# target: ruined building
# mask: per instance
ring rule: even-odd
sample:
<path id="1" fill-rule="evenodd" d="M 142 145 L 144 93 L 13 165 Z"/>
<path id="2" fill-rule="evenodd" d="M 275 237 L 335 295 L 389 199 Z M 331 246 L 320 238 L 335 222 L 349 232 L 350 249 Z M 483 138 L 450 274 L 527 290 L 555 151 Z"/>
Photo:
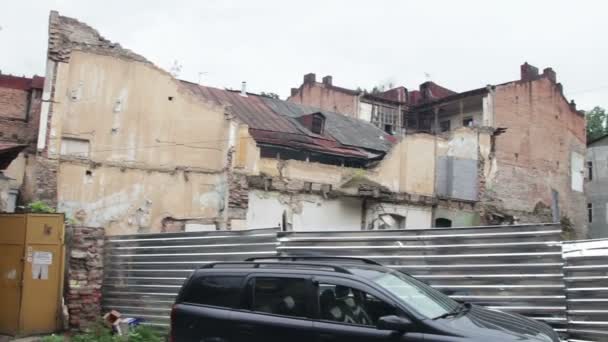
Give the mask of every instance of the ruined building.
<path id="1" fill-rule="evenodd" d="M 26 169 L 31 168 L 35 158 L 36 146 L 39 124 L 39 114 L 41 106 L 42 91 L 44 83 L 44 78 L 36 76 L 29 78 L 3 74 L 0 73 L 0 211 L 14 212 L 19 197 L 23 202 L 33 197 L 28 195 L 32 190 L 24 177 L 26 173 Z"/>
<path id="2" fill-rule="evenodd" d="M 333 77 L 329 75 L 322 78 L 322 82 L 317 82 L 315 73 L 305 74 L 302 85 L 298 88 L 291 88 L 291 95 L 288 99 L 289 102 L 312 106 L 326 110 L 337 112 L 369 122 L 390 134 L 401 134 L 405 125 L 404 119 L 407 107 L 407 90 L 403 87 L 394 88 L 383 92 L 371 93 L 360 90 L 354 90 L 340 87 L 333 85 Z"/>
<path id="3" fill-rule="evenodd" d="M 431 82 L 422 83 L 418 90 L 407 92 L 401 87 L 379 95 L 405 92 L 405 100 L 401 97 L 399 107 L 403 116 L 399 120 L 404 126 L 405 137 L 414 133 L 429 132 L 440 142 L 447 138 L 454 143 L 447 143 L 447 153 L 443 156 L 438 148 L 434 196 L 445 199 L 462 198 L 462 192 L 469 192 L 466 198 L 475 202 L 475 210 L 481 223 L 492 224 L 562 220 L 568 227 L 572 227 L 580 237 L 586 237 L 585 197 L 583 191 L 585 144 L 585 118 L 564 96 L 562 86 L 556 79 L 556 73 L 549 67 L 541 72 L 535 67 L 526 63 L 521 66 L 519 80 L 458 93 Z M 367 100 L 366 94 L 328 84 L 315 82 L 315 74 L 308 74 L 299 88 L 293 88 L 290 102 L 320 106 L 324 108 L 338 108 L 349 115 L 382 127 L 359 110 Z M 441 209 L 435 211 L 435 224 L 448 224 L 451 218 L 442 216 Z M 468 131 L 473 139 L 453 140 L 454 133 Z M 353 102 L 352 106 L 344 105 Z"/>
<path id="4" fill-rule="evenodd" d="M 433 210 L 441 204 L 433 194 L 434 155 L 414 154 L 415 150 L 434 149 L 437 143 L 427 134 L 413 135 L 406 140 L 397 139 L 371 124 L 330 111 L 268 98 L 246 92 L 211 88 L 178 80 L 141 56 L 105 39 L 87 25 L 52 11 L 50 18 L 46 92 L 49 106 L 42 108 L 40 129 L 39 154 L 49 181 L 37 184 L 49 201 L 69 217 L 87 226 L 104 226 L 110 234 L 133 232 L 255 228 L 281 225 L 284 229 L 366 229 L 430 227 L 433 221 Z M 455 201 L 451 205 L 472 211 L 470 201 Z"/>
<path id="5" fill-rule="evenodd" d="M 554 76 L 529 72 L 529 79 L 459 94 L 433 84 L 415 103 L 404 87 L 377 94 L 350 94 L 351 98 L 333 98 L 330 92 L 341 91 L 326 77 L 321 84 L 308 74 L 306 90 L 315 93 L 317 85 L 322 85 L 323 101 L 310 103 L 295 90 L 289 102 L 249 93 L 244 84 L 240 91 L 214 88 L 179 80 L 141 56 L 106 39 L 85 23 L 51 12 L 46 80 L 43 90 L 36 158 L 24 177 L 31 180 L 34 197 L 48 202 L 82 225 L 106 227 L 108 234 L 276 227 L 298 230 L 398 229 L 520 221 L 546 221 L 556 217 L 569 217 L 577 226 L 578 208 L 573 201 L 578 195 L 574 169 L 578 164 L 579 138 L 584 139 L 583 118 L 564 100 Z M 469 114 L 475 119 L 462 125 L 454 123 L 442 133 L 438 128 L 445 119 L 465 121 Z M 537 146 L 537 138 L 558 143 Z M 537 132 L 532 126 L 542 124 L 549 129 Z"/>

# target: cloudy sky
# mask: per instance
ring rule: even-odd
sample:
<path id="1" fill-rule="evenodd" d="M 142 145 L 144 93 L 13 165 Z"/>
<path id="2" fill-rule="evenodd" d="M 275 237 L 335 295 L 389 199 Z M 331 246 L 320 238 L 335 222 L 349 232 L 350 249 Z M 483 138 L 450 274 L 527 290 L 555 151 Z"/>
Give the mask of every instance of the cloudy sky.
<path id="1" fill-rule="evenodd" d="M 596 105 L 608 107 L 608 4 L 604 1 L 520 0 L 498 1 L 476 0 L 415 1 L 323 0 L 292 1 L 286 0 L 229 1 L 223 0 L 155 1 L 0 0 L 0 69 L 3 73 L 44 75 L 48 14 L 53 9 L 91 25 L 107 38 L 142 55 L 168 71 L 176 60 L 181 67 L 180 78 L 213 86 L 239 88 L 241 81 L 247 81 L 250 91 L 266 91 L 288 96 L 289 88 L 300 85 L 303 74 L 314 71 L 319 77 L 332 74 L 336 85 L 355 88 L 391 83 L 412 89 L 429 78 L 457 92 L 518 79 L 519 65 L 526 61 L 541 68 L 553 66 L 568 98 L 574 98 L 579 108 L 589 109 Z"/>

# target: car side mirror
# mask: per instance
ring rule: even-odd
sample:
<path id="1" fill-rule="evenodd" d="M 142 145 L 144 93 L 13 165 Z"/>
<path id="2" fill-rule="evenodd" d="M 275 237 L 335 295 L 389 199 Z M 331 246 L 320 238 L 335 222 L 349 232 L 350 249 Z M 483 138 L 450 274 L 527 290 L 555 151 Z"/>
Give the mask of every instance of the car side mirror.
<path id="1" fill-rule="evenodd" d="M 410 330 L 413 324 L 412 321 L 407 318 L 394 315 L 390 315 L 386 316 L 383 316 L 378 319 L 377 325 L 377 329 L 382 330 L 390 330 L 394 331 L 403 332 Z"/>

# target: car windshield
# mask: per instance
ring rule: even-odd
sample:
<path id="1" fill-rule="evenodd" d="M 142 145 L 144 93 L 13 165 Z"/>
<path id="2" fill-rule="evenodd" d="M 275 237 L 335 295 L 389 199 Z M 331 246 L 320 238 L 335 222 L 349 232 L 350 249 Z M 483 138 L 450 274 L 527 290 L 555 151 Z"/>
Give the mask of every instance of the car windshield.
<path id="1" fill-rule="evenodd" d="M 400 272 L 389 270 L 380 270 L 355 266 L 350 266 L 347 268 L 357 275 L 361 276 L 370 280 L 397 296 L 413 310 L 428 318 L 434 318 L 453 311 L 460 305 L 444 294 L 417 280 Z"/>

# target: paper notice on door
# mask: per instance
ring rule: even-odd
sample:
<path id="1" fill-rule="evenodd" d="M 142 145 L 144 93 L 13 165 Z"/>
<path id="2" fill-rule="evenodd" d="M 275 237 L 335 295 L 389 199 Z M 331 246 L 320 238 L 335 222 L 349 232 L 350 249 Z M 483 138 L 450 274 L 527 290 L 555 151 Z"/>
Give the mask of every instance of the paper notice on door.
<path id="1" fill-rule="evenodd" d="M 35 251 L 33 254 L 33 262 L 34 264 L 45 265 L 51 265 L 52 263 L 52 254 L 51 252 L 47 252 Z"/>
<path id="2" fill-rule="evenodd" d="M 35 262 L 32 266 L 32 277 L 33 279 L 46 280 L 48 279 L 48 265 L 44 264 L 35 264 Z"/>

